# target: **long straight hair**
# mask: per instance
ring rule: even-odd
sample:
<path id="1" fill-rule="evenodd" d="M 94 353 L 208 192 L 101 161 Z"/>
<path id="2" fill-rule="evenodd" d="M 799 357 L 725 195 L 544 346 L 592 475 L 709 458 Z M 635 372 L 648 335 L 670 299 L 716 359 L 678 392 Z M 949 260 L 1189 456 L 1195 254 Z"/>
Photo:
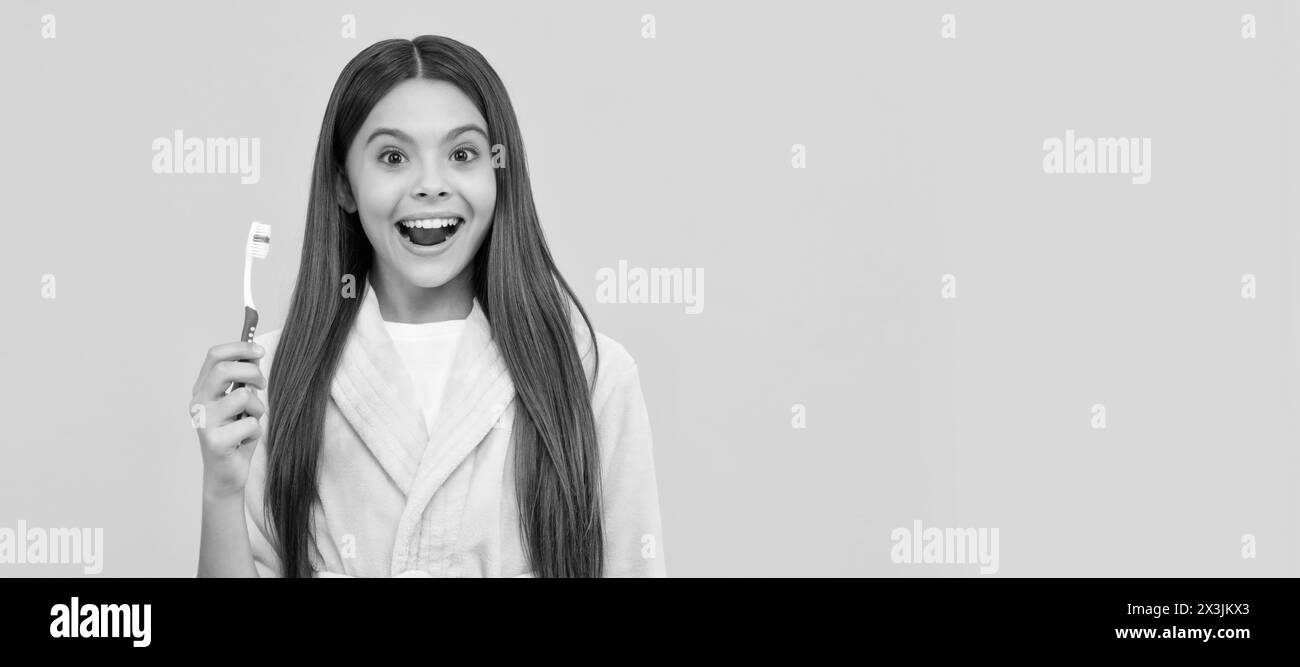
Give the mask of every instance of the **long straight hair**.
<path id="1" fill-rule="evenodd" d="M 572 330 L 570 310 L 560 288 L 581 314 L 594 347 L 595 331 L 572 289 L 557 270 L 544 238 L 534 204 L 521 135 L 513 108 L 501 80 L 478 50 L 446 37 L 425 35 L 412 40 L 394 39 L 377 42 L 356 55 L 339 75 L 324 115 L 315 156 L 301 261 L 291 303 L 269 376 L 269 421 L 267 447 L 266 509 L 285 577 L 313 576 L 309 548 L 313 547 L 312 505 L 318 498 L 317 477 L 324 417 L 333 375 L 358 312 L 360 298 L 341 298 L 340 283 L 349 273 L 363 290 L 374 256 L 357 213 L 346 212 L 336 198 L 335 180 L 344 174 L 348 148 L 374 105 L 401 81 L 418 78 L 451 82 L 472 101 L 487 121 L 490 145 L 505 147 L 505 167 L 494 169 L 497 191 L 493 224 L 470 265 L 473 287 L 513 381 L 520 407 L 514 420 L 516 487 L 522 541 L 531 570 L 540 577 L 602 577 L 603 549 L 599 457 L 591 398 Z"/>

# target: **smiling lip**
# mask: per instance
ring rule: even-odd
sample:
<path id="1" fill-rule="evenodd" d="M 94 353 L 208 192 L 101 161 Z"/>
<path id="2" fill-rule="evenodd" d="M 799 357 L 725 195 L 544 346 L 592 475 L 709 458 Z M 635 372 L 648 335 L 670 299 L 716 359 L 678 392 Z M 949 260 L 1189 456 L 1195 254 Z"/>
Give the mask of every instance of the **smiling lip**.
<path id="1" fill-rule="evenodd" d="M 447 250 L 463 232 L 459 228 L 467 224 L 463 217 L 457 216 L 442 215 L 429 217 L 454 217 L 460 220 L 456 225 L 456 233 L 452 235 L 441 243 L 431 246 L 424 246 L 416 244 L 400 231 L 403 226 L 400 221 L 394 224 L 395 233 L 399 236 L 399 243 L 409 252 L 418 256 L 436 256 Z M 411 220 L 426 219 L 422 217 L 408 216 L 402 220 Z"/>
<path id="2" fill-rule="evenodd" d="M 441 218 L 455 218 L 459 219 L 463 222 L 465 220 L 464 216 L 449 212 L 443 212 L 439 213 L 422 213 L 406 215 L 398 220 L 397 223 L 410 220 L 419 220 Z"/>

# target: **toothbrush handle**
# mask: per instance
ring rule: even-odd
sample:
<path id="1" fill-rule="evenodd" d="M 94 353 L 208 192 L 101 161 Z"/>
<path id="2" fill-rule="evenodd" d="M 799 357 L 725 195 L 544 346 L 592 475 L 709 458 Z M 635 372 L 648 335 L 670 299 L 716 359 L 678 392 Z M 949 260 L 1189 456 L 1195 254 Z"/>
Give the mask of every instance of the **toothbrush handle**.
<path id="1" fill-rule="evenodd" d="M 253 308 L 245 306 L 244 311 L 244 323 L 241 332 L 241 342 L 249 342 L 253 340 L 258 322 L 258 312 Z M 238 389 L 246 385 L 241 382 L 235 382 L 232 386 L 231 391 Z M 235 417 L 235 420 L 241 419 L 247 415 L 247 413 L 241 413 Z"/>

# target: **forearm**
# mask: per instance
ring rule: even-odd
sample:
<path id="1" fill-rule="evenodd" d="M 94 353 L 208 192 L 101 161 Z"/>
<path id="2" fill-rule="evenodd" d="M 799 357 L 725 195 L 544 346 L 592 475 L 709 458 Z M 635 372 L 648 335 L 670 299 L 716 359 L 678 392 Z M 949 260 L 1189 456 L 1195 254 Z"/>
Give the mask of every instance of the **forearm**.
<path id="1" fill-rule="evenodd" d="M 248 577 L 255 578 L 259 576 L 254 564 L 245 515 L 243 495 L 211 496 L 205 488 L 204 492 L 198 577 Z"/>

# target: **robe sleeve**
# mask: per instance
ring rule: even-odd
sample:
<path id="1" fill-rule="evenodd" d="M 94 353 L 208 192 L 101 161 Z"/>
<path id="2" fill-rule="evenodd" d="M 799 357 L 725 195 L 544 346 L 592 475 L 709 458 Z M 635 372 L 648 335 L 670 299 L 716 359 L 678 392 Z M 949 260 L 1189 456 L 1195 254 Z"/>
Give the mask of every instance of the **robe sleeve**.
<path id="1" fill-rule="evenodd" d="M 631 366 L 620 370 L 612 382 L 612 387 L 595 414 L 597 433 L 602 455 L 602 495 L 605 536 L 603 571 L 606 577 L 667 577 L 662 548 L 663 544 L 650 421 L 642 390 L 637 366 L 627 357 Z"/>
<path id="2" fill-rule="evenodd" d="M 275 547 L 269 536 L 272 532 L 267 525 L 264 513 L 264 498 L 266 459 L 265 442 L 259 442 L 251 460 L 249 473 L 245 487 L 245 517 L 254 564 L 259 578 L 283 577 L 283 569 Z M 263 416 L 262 425 L 265 433 L 267 418 Z"/>
<path id="3" fill-rule="evenodd" d="M 254 563 L 258 576 L 262 578 L 278 578 L 283 576 L 283 570 L 274 546 L 268 538 L 261 515 L 254 516 L 251 505 L 245 502 L 246 518 Z"/>

